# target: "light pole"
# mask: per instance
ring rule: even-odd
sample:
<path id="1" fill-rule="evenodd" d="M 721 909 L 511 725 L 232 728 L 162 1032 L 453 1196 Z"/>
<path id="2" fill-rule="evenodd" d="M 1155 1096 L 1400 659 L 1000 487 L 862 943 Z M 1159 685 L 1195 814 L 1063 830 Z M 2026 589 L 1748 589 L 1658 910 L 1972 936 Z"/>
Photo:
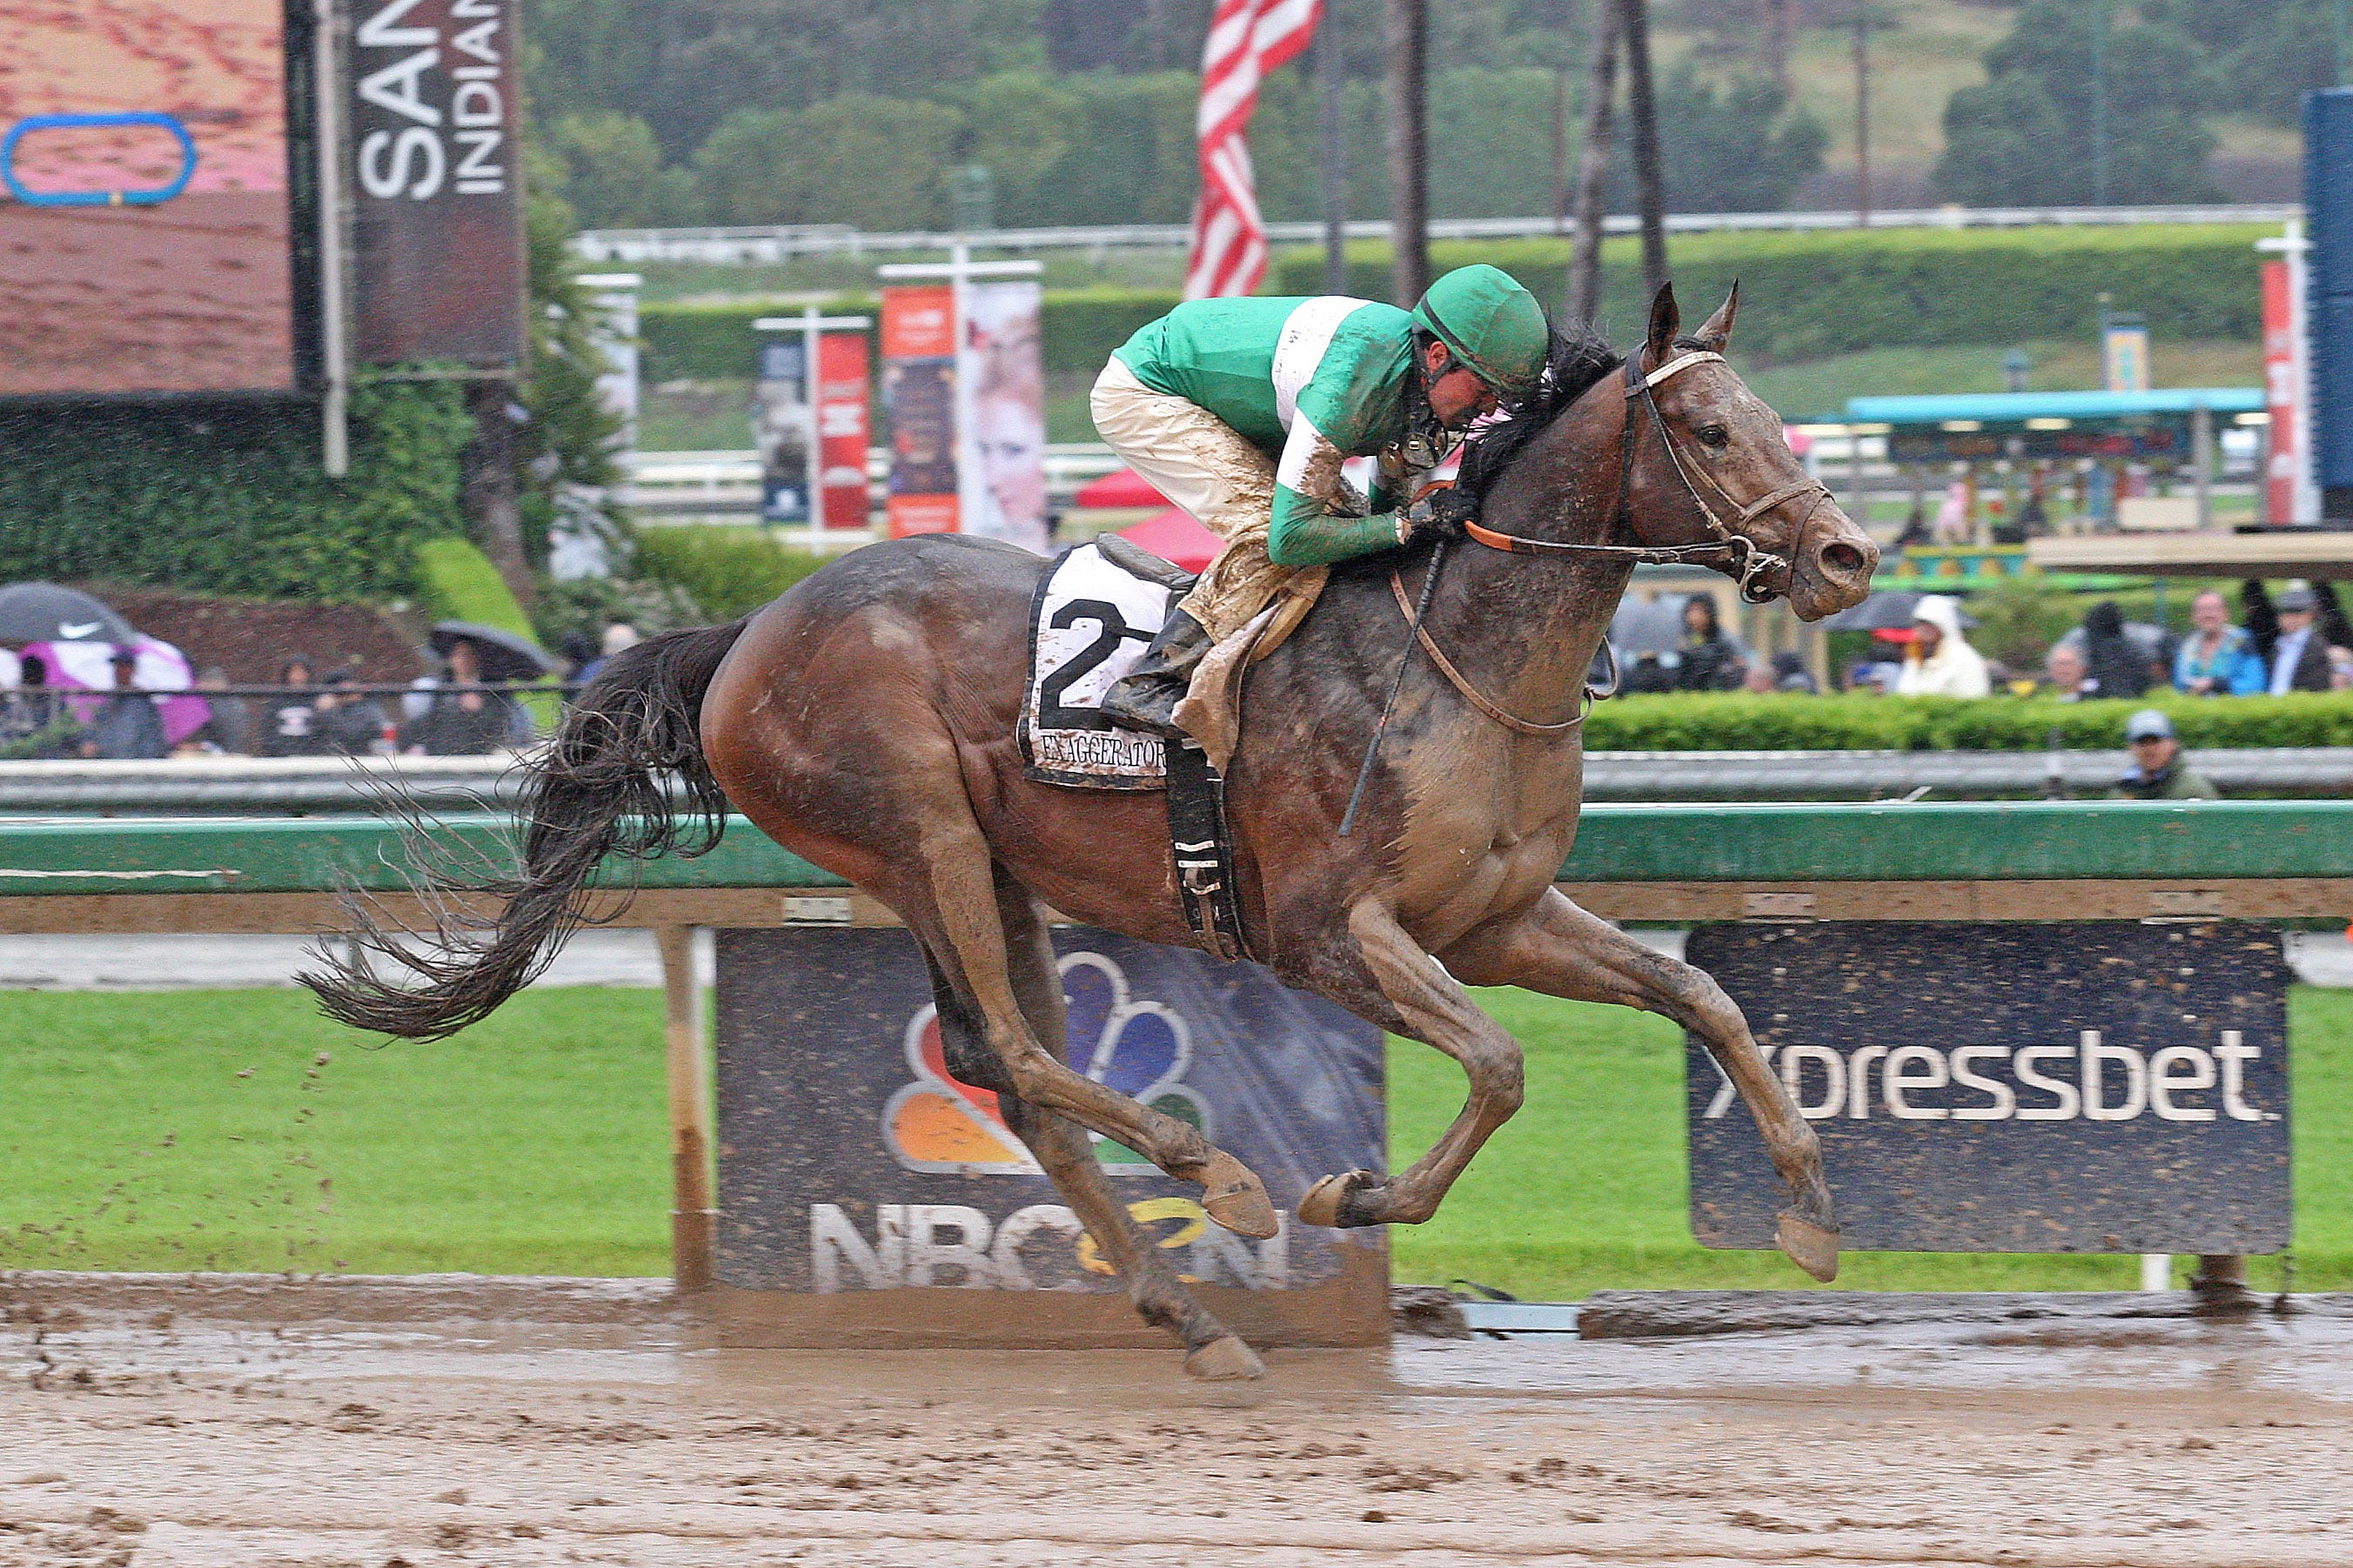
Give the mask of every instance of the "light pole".
<path id="1" fill-rule="evenodd" d="M 1326 292 L 1335 296 L 1351 294 L 1345 252 L 1345 228 L 1349 201 L 1342 110 L 1345 82 L 1339 30 L 1327 4 L 1314 44 L 1319 92 L 1322 177 L 1324 226 L 1324 273 Z"/>
<path id="2" fill-rule="evenodd" d="M 2103 206 L 2109 205 L 2106 54 L 2109 16 L 2108 0 L 2096 0 L 2093 9 L 2092 61 L 2092 118 L 2094 205 Z"/>
<path id="3" fill-rule="evenodd" d="M 1853 40 L 1852 47 L 1856 100 L 1855 119 L 1857 150 L 1856 221 L 1859 227 L 1868 227 L 1871 220 L 1870 142 L 1869 99 L 1870 84 L 1869 33 L 1872 21 L 1869 0 L 1856 0 L 1853 19 Z"/>

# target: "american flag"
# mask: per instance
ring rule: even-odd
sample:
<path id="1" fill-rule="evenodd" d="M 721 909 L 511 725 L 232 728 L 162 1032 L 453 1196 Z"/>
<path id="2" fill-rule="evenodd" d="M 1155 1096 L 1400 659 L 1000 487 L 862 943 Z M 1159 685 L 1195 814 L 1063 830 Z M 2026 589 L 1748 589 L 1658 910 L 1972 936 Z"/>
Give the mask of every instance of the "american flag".
<path id="1" fill-rule="evenodd" d="M 1266 272 L 1268 250 L 1245 133 L 1264 76 L 1307 47 L 1322 12 L 1324 0 L 1218 0 L 1205 46 L 1198 121 L 1200 181 L 1185 292 L 1187 299 L 1250 294 Z"/>

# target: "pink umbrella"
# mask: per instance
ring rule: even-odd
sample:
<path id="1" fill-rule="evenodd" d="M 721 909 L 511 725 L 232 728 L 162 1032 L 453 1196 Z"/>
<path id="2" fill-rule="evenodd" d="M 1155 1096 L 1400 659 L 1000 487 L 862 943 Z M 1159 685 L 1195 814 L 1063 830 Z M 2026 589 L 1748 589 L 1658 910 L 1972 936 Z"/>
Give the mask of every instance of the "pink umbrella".
<path id="1" fill-rule="evenodd" d="M 1119 531 L 1121 537 L 1189 572 L 1199 573 L 1224 549 L 1224 542 L 1180 509 L 1169 508 Z"/>
<path id="2" fill-rule="evenodd" d="M 44 667 L 48 687 L 54 689 L 105 691 L 114 689 L 111 662 L 118 646 L 128 646 L 137 658 L 133 679 L 138 688 L 153 692 L 188 691 L 194 681 L 188 659 L 176 647 L 142 634 L 127 645 L 89 641 L 28 643 L 20 652 L 26 666 L 37 659 Z M 207 722 L 212 711 L 204 698 L 174 695 L 158 703 L 166 740 L 174 744 Z M 98 710 L 98 700 L 84 698 L 70 704 L 79 721 L 89 723 Z"/>

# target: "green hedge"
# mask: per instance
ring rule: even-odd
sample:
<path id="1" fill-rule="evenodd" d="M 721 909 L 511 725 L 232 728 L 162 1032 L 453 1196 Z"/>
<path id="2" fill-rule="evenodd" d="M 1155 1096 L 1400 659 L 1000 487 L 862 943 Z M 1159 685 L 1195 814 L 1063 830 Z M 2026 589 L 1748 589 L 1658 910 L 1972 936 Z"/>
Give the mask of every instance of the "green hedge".
<path id="1" fill-rule="evenodd" d="M 681 525 L 641 528 L 637 533 L 636 569 L 643 577 L 681 589 L 713 621 L 729 620 L 762 606 L 835 557 L 785 548 L 758 527 L 744 525 Z"/>
<path id="2" fill-rule="evenodd" d="M 2253 341 L 2260 337 L 2260 258 L 2252 244 L 2274 229 L 2259 224 L 1999 229 L 1726 232 L 1670 237 L 1669 253 L 1680 303 L 1693 324 L 1718 303 L 1737 277 L 1745 302 L 1735 343 L 1750 353 L 1784 362 L 1894 345 L 1979 344 L 2094 335 L 2103 290 L 2116 310 L 2140 312 L 2158 337 Z M 1504 268 L 1556 309 L 1565 298 L 1569 246 L 1565 239 L 1442 243 L 1432 247 L 1432 265 L 1440 270 L 1481 261 Z M 1622 342 L 1646 321 L 1637 241 L 1629 236 L 1605 244 L 1602 321 Z M 1373 300 L 1389 296 L 1389 255 L 1385 243 L 1349 247 L 1351 290 Z M 1282 257 L 1271 275 L 1270 288 L 1297 294 L 1323 291 L 1323 257 L 1310 249 Z"/>
<path id="3" fill-rule="evenodd" d="M 2069 701 L 2000 697 L 1978 700 L 1728 693 L 1633 695 L 1599 702 L 1586 723 L 1586 745 L 1596 751 L 1854 750 L 2042 750 L 2056 731 L 2061 746 L 2084 749 L 2121 749 L 2126 716 L 2144 706 L 2168 711 L 2185 747 L 2353 746 L 2353 694 L 2312 693 L 2274 697 L 2205 699 L 2154 695 L 2143 701 Z"/>
<path id="4" fill-rule="evenodd" d="M 225 594 L 355 601 L 413 592 L 417 586 L 417 544 L 428 538 L 462 533 L 459 455 L 473 432 L 454 384 L 364 384 L 352 395 L 352 473 L 335 481 L 321 473 L 317 405 L 289 401 L 188 408 L 121 405 L 12 408 L 0 416 L 0 579 L 113 580 Z"/>
<path id="5" fill-rule="evenodd" d="M 756 319 L 791 313 L 779 306 L 733 302 L 722 304 L 655 303 L 642 307 L 639 323 L 647 381 L 741 379 L 753 375 L 757 338 L 752 324 Z M 1050 371 L 1093 371 L 1136 329 L 1166 313 L 1181 297 L 1171 291 L 1092 289 L 1048 291 L 1043 301 L 1041 327 L 1045 368 Z M 843 297 L 827 307 L 830 312 L 880 315 L 877 300 Z"/>

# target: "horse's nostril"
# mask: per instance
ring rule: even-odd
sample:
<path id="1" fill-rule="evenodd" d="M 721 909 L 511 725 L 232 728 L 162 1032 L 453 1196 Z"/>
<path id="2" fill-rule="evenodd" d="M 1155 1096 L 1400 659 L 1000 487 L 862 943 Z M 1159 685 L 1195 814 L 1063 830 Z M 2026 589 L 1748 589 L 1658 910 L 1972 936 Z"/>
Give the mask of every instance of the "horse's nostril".
<path id="1" fill-rule="evenodd" d="M 1861 571 L 1864 564 L 1863 554 L 1857 547 L 1850 543 L 1841 542 L 1827 544 L 1820 552 L 1821 564 L 1829 573 L 1844 575 Z"/>

